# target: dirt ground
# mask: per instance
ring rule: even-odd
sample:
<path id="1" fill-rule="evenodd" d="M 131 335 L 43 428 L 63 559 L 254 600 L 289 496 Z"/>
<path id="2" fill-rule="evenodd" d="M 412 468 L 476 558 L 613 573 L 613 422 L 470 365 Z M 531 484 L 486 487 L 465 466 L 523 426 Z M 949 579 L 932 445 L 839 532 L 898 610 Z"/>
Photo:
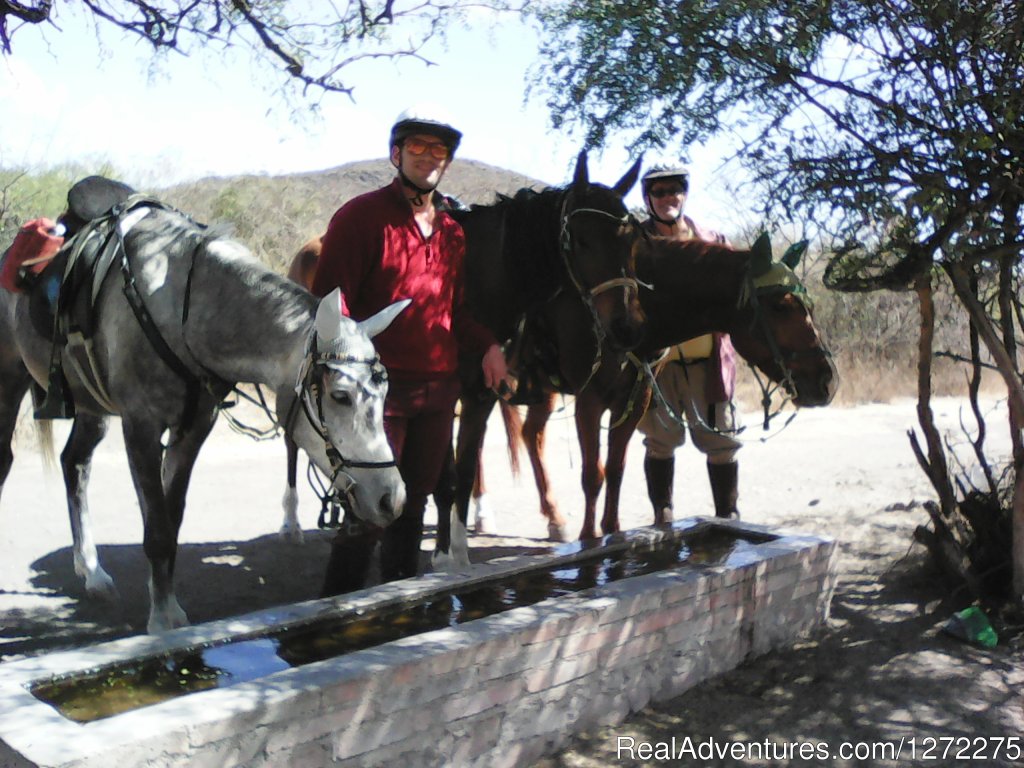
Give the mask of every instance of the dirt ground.
<path id="1" fill-rule="evenodd" d="M 540 763 L 541 768 L 585 768 L 610 765 L 955 765 L 972 756 L 985 765 L 1015 765 L 1013 742 L 1024 752 L 1024 659 L 1020 645 L 979 650 L 938 631 L 963 602 L 942 598 L 944 591 L 910 534 L 928 519 L 920 504 L 934 496 L 909 448 L 906 432 L 917 424 L 912 400 L 888 404 L 803 411 L 783 430 L 778 419 L 765 440 L 758 414 L 747 414 L 746 444 L 741 453 L 741 508 L 746 521 L 833 536 L 840 545 L 840 578 L 828 624 L 797 647 L 764 655 L 671 701 L 654 704 L 621 724 L 577 736 L 570 748 Z M 60 472 L 44 468 L 29 433 L 22 435 L 0 507 L 0 661 L 143 632 L 147 610 L 141 522 L 116 425 L 96 456 L 91 487 L 94 530 L 101 558 L 121 593 L 115 604 L 88 600 L 74 574 Z M 180 602 L 195 623 L 318 596 L 332 534 L 315 530 L 317 504 L 307 487 L 300 488 L 305 544 L 279 542 L 285 451 L 279 441 L 256 443 L 219 425 L 195 468 L 177 567 Z M 491 501 L 497 513 L 495 533 L 472 537 L 473 560 L 548 546 L 530 476 L 512 477 L 498 422 L 491 422 L 485 462 Z M 569 409 L 554 418 L 547 447 L 557 496 L 576 531 L 581 520 L 582 496 L 578 487 L 579 462 Z M 702 457 L 688 445 L 677 458 L 677 515 L 708 514 L 712 504 Z M 634 439 L 623 492 L 622 517 L 627 528 L 651 522 L 642 473 L 642 445 Z M 617 750 L 621 737 L 654 744 L 675 742 L 687 749 L 679 759 L 644 758 Z M 845 743 L 861 757 L 787 760 L 800 744 L 836 752 Z M 717 746 L 760 744 L 744 760 L 720 761 L 697 750 Z M 951 429 L 960 422 L 960 401 L 945 398 L 934 404 L 938 421 Z M 897 761 L 888 752 L 902 741 L 903 751 Z M 58 447 L 67 428 L 57 429 Z"/>

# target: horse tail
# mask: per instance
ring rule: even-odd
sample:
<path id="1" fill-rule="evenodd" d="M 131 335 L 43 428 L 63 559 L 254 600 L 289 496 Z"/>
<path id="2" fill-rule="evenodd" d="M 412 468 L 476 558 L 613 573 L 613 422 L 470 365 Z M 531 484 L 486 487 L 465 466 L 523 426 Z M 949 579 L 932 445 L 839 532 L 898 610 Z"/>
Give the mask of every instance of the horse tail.
<path id="1" fill-rule="evenodd" d="M 52 421 L 48 419 L 39 419 L 34 421 L 36 433 L 39 449 L 42 454 L 44 464 L 47 469 L 56 469 L 57 466 L 52 426 Z"/>
<path id="2" fill-rule="evenodd" d="M 507 449 L 510 461 L 510 465 L 513 476 L 518 476 L 520 470 L 519 453 L 523 444 L 522 437 L 523 422 L 518 408 L 500 398 L 499 405 L 507 437 Z"/>

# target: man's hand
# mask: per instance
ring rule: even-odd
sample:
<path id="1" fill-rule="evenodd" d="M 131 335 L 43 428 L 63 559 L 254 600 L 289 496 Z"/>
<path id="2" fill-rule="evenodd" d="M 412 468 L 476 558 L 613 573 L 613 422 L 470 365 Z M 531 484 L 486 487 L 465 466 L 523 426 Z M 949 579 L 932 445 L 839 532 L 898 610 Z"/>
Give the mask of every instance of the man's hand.
<path id="1" fill-rule="evenodd" d="M 505 357 L 501 349 L 497 344 L 493 344 L 487 350 L 483 356 L 481 364 L 485 386 L 502 396 L 509 393 L 511 389 Z"/>

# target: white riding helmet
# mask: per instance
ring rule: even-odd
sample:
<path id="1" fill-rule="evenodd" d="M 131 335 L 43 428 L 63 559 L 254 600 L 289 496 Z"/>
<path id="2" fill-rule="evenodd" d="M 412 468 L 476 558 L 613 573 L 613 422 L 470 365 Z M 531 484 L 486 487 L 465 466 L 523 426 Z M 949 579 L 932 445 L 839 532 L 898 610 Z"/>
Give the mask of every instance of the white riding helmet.
<path id="1" fill-rule="evenodd" d="M 671 180 L 677 180 L 681 182 L 685 193 L 688 189 L 689 183 L 689 170 L 685 167 L 681 166 L 663 165 L 655 165 L 645 172 L 641 179 L 643 193 L 646 196 L 650 186 L 656 181 Z"/>
<path id="2" fill-rule="evenodd" d="M 666 224 L 672 224 L 673 222 L 661 219 L 656 214 L 650 199 L 649 192 L 654 183 L 658 181 L 677 181 L 681 184 L 684 195 L 689 191 L 689 170 L 683 166 L 665 164 L 653 165 L 642 177 L 641 184 L 643 197 L 648 214 L 656 220 Z"/>
<path id="3" fill-rule="evenodd" d="M 390 148 L 398 145 L 407 137 L 414 134 L 421 133 L 436 136 L 448 147 L 450 154 L 454 154 L 461 140 L 462 133 L 454 127 L 446 111 L 433 103 L 420 103 L 403 110 L 396 119 L 392 127 L 390 137 Z"/>

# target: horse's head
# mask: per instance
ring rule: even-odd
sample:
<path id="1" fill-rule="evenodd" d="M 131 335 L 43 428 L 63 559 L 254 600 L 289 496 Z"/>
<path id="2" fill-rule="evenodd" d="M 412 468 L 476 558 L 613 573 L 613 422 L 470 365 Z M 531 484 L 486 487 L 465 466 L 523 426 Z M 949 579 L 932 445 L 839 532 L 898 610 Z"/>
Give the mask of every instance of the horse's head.
<path id="1" fill-rule="evenodd" d="M 371 341 L 372 337 L 384 330 L 409 301 L 398 302 L 358 324 L 341 313 L 340 291 L 336 290 L 320 301 L 315 322 L 314 343 L 300 382 L 300 399 L 308 420 L 323 441 L 318 450 L 309 451 L 311 458 L 330 479 L 335 492 L 349 497 L 356 515 L 364 522 L 385 527 L 400 515 L 405 499 L 405 489 L 383 427 L 384 400 L 387 392 L 387 375 Z"/>
<path id="2" fill-rule="evenodd" d="M 578 158 L 573 182 L 566 191 L 561 211 L 562 250 L 568 275 L 593 314 L 596 325 L 613 346 L 623 349 L 632 349 L 642 338 L 644 318 L 638 297 L 634 246 L 642 235 L 638 222 L 629 213 L 623 201 L 625 195 L 638 179 L 640 160 L 611 188 L 589 181 L 586 151 L 582 151 Z"/>
<path id="3" fill-rule="evenodd" d="M 824 406 L 831 402 L 838 386 L 838 376 L 831 353 L 813 322 L 813 305 L 805 287 L 793 270 L 806 248 L 806 242 L 792 246 L 779 262 L 772 262 L 771 245 L 767 235 L 763 234 L 751 247 L 745 301 L 745 320 L 738 329 L 730 331 L 732 343 L 743 357 L 785 388 L 798 406 Z"/>

